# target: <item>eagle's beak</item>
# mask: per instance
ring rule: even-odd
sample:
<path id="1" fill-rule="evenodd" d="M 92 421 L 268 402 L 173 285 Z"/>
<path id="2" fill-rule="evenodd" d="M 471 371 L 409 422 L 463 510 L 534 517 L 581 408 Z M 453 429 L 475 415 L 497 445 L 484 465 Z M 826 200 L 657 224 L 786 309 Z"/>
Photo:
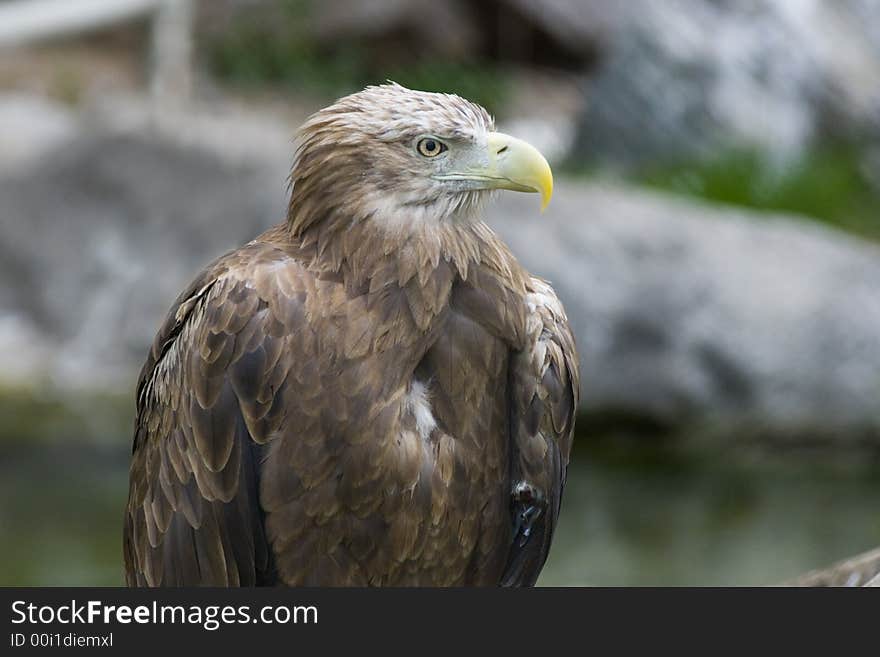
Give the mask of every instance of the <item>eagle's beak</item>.
<path id="1" fill-rule="evenodd" d="M 488 134 L 488 151 L 489 163 L 485 173 L 491 180 L 491 187 L 526 192 L 536 192 L 541 194 L 541 211 L 545 209 L 551 198 L 553 189 L 553 179 L 551 170 L 545 158 L 535 147 L 524 141 L 502 133 L 493 132 Z"/>
<path id="2" fill-rule="evenodd" d="M 541 210 L 545 209 L 551 198 L 553 189 L 552 172 L 546 160 L 536 148 L 524 141 L 502 133 L 492 132 L 488 134 L 487 153 L 480 153 L 478 164 L 473 164 L 462 170 L 436 176 L 438 180 L 457 181 L 467 181 L 477 189 L 504 189 L 525 192 L 536 192 L 541 194 L 542 201 Z"/>

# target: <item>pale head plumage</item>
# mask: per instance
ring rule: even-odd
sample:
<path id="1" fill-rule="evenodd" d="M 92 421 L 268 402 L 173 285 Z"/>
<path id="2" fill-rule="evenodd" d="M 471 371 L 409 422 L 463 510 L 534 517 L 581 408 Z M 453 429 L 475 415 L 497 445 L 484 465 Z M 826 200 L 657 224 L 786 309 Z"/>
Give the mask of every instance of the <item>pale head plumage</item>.
<path id="1" fill-rule="evenodd" d="M 314 114 L 301 129 L 297 155 L 291 177 L 293 188 L 289 209 L 289 223 L 294 233 L 300 233 L 319 222 L 358 221 L 373 220 L 379 225 L 416 224 L 421 221 L 445 221 L 472 217 L 486 193 L 465 181 L 438 180 L 435 176 L 450 171 L 453 164 L 477 159 L 485 152 L 488 135 L 494 128 L 493 119 L 484 108 L 456 95 L 416 91 L 392 83 L 368 88 L 343 98 Z M 449 150 L 436 157 L 427 157 L 418 151 L 418 141 L 428 138 L 438 139 Z"/>

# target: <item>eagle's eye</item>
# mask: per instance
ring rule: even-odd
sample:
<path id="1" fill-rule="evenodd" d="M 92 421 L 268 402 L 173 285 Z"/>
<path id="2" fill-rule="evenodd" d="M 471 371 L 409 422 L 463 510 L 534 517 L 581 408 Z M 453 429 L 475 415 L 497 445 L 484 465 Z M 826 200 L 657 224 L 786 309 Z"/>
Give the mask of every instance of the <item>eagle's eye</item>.
<path id="1" fill-rule="evenodd" d="M 447 146 L 437 139 L 428 137 L 420 140 L 417 144 L 417 149 L 420 154 L 426 157 L 434 157 L 447 150 Z"/>

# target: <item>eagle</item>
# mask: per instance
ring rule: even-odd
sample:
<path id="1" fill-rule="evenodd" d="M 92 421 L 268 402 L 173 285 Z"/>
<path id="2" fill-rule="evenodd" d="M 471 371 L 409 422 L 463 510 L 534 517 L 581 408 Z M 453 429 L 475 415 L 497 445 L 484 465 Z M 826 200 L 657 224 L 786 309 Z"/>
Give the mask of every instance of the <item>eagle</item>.
<path id="1" fill-rule="evenodd" d="M 483 220 L 484 203 L 494 189 L 541 193 L 543 210 L 552 195 L 552 173 L 544 157 L 527 142 L 495 131 L 487 110 L 456 95 L 411 90 L 390 82 L 353 93 L 312 115 L 302 126 L 290 179 L 291 189 L 285 220 L 206 267 L 174 302 L 153 343 L 136 386 L 136 414 L 123 542 L 128 586 L 531 586 L 544 566 L 560 509 L 579 393 L 578 363 L 572 333 L 561 303 L 548 283 L 529 274 Z"/>

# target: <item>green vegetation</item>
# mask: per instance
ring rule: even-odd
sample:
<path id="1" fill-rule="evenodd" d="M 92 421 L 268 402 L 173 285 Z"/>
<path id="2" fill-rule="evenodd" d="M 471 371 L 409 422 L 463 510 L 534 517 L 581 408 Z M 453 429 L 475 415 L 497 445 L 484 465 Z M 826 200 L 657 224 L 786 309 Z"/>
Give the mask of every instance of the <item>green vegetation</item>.
<path id="1" fill-rule="evenodd" d="M 482 104 L 492 113 L 502 106 L 508 90 L 507 75 L 490 62 L 460 62 L 434 59 L 409 49 L 401 53 L 404 43 L 378 45 L 356 41 L 333 44 L 332 48 L 323 46 L 306 30 L 310 2 L 306 0 L 283 0 L 277 10 L 277 15 L 248 12 L 235 21 L 233 29 L 207 37 L 206 58 L 211 70 L 219 80 L 244 88 L 257 89 L 267 87 L 334 96 L 352 92 L 368 84 L 375 84 L 391 80 L 412 88 L 456 93 Z"/>
<path id="2" fill-rule="evenodd" d="M 794 213 L 814 218 L 824 223 L 873 239 L 880 239 L 880 189 L 870 179 L 863 153 L 855 146 L 838 145 L 815 148 L 794 164 L 778 165 L 761 153 L 743 150 L 730 152 L 707 162 L 649 168 L 637 175 L 637 181 L 659 188 L 713 201 L 753 208 Z"/>
<path id="3" fill-rule="evenodd" d="M 127 392 L 119 395 L 79 393 L 75 394 L 57 395 L 36 389 L 1 386 L 0 391 L 0 446 L 27 444 L 34 442 L 80 440 L 86 437 L 116 435 L 118 427 L 122 427 L 129 443 L 134 411 L 134 392 Z"/>

